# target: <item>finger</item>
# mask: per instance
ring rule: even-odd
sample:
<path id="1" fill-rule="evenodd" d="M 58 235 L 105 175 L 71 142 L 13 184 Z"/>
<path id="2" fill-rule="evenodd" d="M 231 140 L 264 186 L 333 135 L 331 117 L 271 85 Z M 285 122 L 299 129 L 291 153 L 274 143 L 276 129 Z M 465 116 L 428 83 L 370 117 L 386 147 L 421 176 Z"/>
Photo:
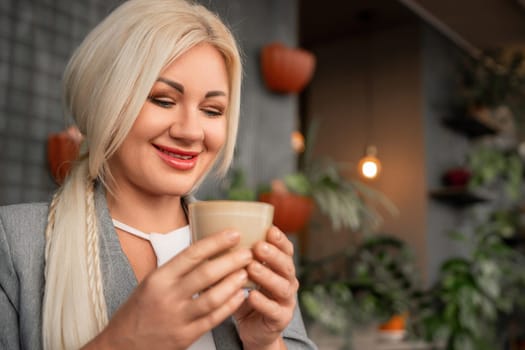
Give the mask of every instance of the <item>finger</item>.
<path id="1" fill-rule="evenodd" d="M 197 268 L 185 275 L 183 279 L 176 282 L 179 283 L 182 291 L 182 297 L 188 297 L 207 289 L 216 284 L 227 276 L 238 270 L 246 267 L 253 260 L 253 256 L 251 250 L 246 248 L 241 249 L 236 249 L 200 264 Z"/>
<path id="2" fill-rule="evenodd" d="M 269 298 L 258 290 L 254 290 L 250 292 L 247 301 L 254 310 L 264 315 L 267 322 L 274 323 L 274 327 L 283 328 L 290 322 L 292 314 L 291 310 L 295 307 L 295 298 L 289 306 L 284 307 L 277 302 Z"/>
<path id="3" fill-rule="evenodd" d="M 199 295 L 195 298 L 189 311 L 193 318 L 200 318 L 207 314 L 208 314 L 219 308 L 229 300 L 237 291 L 241 290 L 243 285 L 248 281 L 248 272 L 244 269 L 240 269 L 242 270 L 236 271 L 228 276 L 220 282 Z"/>
<path id="4" fill-rule="evenodd" d="M 225 320 L 228 317 L 234 313 L 242 304 L 246 298 L 245 291 L 241 289 L 236 291 L 231 298 L 227 299 L 225 303 L 217 309 L 194 321 L 194 325 L 203 333 L 212 329 L 217 326 Z"/>
<path id="5" fill-rule="evenodd" d="M 280 302 L 288 302 L 295 299 L 295 295 L 298 289 L 299 284 L 296 278 L 290 279 L 285 278 L 271 270 L 259 262 L 253 261 L 247 268 L 250 280 L 260 286 L 262 291 L 263 290 L 273 298 Z"/>
<path id="6" fill-rule="evenodd" d="M 274 245 L 266 242 L 259 242 L 253 247 L 253 252 L 256 259 L 265 263 L 268 267 L 281 275 L 285 278 L 289 280 L 295 278 L 295 266 L 292 257 L 284 252 Z"/>
<path id="7" fill-rule="evenodd" d="M 275 226 L 272 226 L 269 231 L 267 235 L 267 241 L 272 244 L 279 248 L 283 252 L 290 256 L 294 256 L 294 247 L 291 241 L 287 238 L 285 234 Z"/>
<path id="8" fill-rule="evenodd" d="M 189 247 L 158 269 L 161 270 L 168 271 L 171 276 L 181 276 L 193 270 L 204 261 L 225 251 L 233 247 L 238 244 L 240 240 L 240 232 L 227 230 L 207 237 L 195 242 Z"/>

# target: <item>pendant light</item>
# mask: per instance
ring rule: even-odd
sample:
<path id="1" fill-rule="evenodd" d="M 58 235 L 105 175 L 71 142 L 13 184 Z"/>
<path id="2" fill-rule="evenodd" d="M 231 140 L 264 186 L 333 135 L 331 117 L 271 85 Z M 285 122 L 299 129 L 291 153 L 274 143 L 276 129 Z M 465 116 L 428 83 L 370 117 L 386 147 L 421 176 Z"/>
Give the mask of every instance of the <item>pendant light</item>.
<path id="1" fill-rule="evenodd" d="M 372 71 L 371 67 L 373 51 L 371 43 L 372 39 L 370 37 L 372 32 L 370 29 L 371 14 L 367 12 L 366 16 L 362 16 L 362 20 L 369 30 L 366 31 L 366 43 L 368 56 L 365 60 L 366 64 L 365 87 L 364 91 L 365 95 L 365 123 L 368 123 L 368 129 L 366 133 L 365 153 L 358 163 L 358 170 L 360 175 L 367 180 L 374 180 L 379 176 L 381 169 L 381 163 L 377 156 L 378 150 L 374 144 L 370 143 L 371 135 L 373 131 L 374 111 L 374 92 Z"/>
<path id="2" fill-rule="evenodd" d="M 368 145 L 365 150 L 365 154 L 360 160 L 358 164 L 358 168 L 361 176 L 367 179 L 371 180 L 377 178 L 381 170 L 381 163 L 377 157 L 377 147 L 373 145 Z"/>

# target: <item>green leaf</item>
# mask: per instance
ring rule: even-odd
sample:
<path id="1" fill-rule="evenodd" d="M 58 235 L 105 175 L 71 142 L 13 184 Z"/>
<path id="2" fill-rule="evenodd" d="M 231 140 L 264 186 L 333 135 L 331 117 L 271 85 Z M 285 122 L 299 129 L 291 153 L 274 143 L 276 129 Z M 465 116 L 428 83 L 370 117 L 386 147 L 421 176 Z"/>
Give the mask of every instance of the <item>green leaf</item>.
<path id="1" fill-rule="evenodd" d="M 292 192 L 297 194 L 306 196 L 311 194 L 311 185 L 309 180 L 304 174 L 300 173 L 296 173 L 285 176 L 283 180 L 287 188 Z"/>

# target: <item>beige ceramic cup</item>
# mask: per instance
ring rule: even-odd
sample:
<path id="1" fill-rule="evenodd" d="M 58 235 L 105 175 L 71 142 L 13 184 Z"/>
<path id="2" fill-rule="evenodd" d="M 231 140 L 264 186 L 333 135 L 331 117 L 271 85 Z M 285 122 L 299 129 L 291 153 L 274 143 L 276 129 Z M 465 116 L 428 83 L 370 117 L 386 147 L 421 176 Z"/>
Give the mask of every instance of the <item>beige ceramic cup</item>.
<path id="1" fill-rule="evenodd" d="M 218 232 L 228 229 L 237 231 L 241 234 L 240 241 L 237 247 L 241 247 L 252 248 L 255 243 L 266 239 L 267 230 L 271 227 L 273 219 L 274 208 L 271 204 L 255 201 L 213 200 L 209 201 L 200 201 L 189 204 L 189 220 L 192 237 L 193 242 Z M 256 288 L 255 284 L 250 280 L 244 288 Z"/>

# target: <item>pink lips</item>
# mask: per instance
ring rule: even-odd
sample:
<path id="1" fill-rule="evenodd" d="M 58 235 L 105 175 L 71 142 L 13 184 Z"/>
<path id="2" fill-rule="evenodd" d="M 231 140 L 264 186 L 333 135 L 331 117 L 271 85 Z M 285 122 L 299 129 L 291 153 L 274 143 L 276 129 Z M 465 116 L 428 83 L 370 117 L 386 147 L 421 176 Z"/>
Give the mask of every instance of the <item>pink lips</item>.
<path id="1" fill-rule="evenodd" d="M 184 151 L 177 149 L 170 148 L 162 146 L 154 145 L 160 158 L 169 166 L 175 169 L 180 170 L 190 170 L 194 168 L 197 162 L 199 152 L 192 152 Z"/>

